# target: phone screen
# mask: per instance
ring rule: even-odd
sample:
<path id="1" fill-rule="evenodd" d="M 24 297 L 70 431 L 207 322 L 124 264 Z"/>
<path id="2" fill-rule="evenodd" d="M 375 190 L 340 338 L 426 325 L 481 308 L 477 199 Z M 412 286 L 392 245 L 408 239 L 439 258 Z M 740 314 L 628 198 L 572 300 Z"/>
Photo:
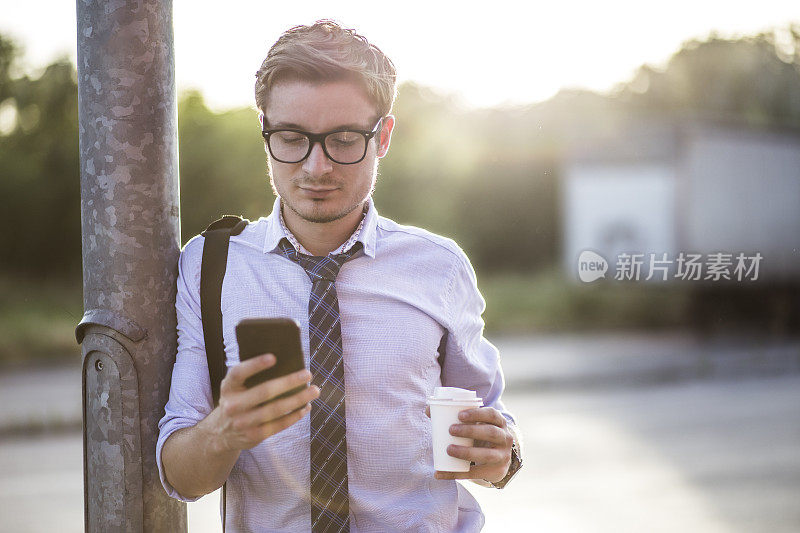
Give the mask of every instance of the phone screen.
<path id="1" fill-rule="evenodd" d="M 280 377 L 300 370 L 305 368 L 300 339 L 300 328 L 295 320 L 288 318 L 249 318 L 241 321 L 236 327 L 236 333 L 239 349 L 240 361 L 244 361 L 253 357 L 267 353 L 273 353 L 276 358 L 276 364 L 246 379 L 245 386 L 251 387 L 268 380 Z M 308 386 L 304 385 L 280 395 L 276 399 L 293 394 Z"/>

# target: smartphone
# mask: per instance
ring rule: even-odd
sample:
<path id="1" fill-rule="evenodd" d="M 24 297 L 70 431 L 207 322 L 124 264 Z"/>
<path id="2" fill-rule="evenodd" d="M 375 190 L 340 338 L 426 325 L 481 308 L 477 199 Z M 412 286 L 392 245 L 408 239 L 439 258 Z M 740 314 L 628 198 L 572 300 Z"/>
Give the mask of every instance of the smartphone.
<path id="1" fill-rule="evenodd" d="M 247 318 L 239 322 L 236 327 L 236 333 L 239 349 L 240 361 L 244 361 L 253 357 L 268 353 L 274 354 L 277 362 L 272 366 L 246 379 L 245 386 L 251 387 L 268 380 L 280 377 L 301 370 L 305 367 L 300 338 L 300 329 L 298 323 L 290 318 Z M 306 388 L 307 384 L 303 385 L 273 398 L 277 399 L 289 396 Z"/>

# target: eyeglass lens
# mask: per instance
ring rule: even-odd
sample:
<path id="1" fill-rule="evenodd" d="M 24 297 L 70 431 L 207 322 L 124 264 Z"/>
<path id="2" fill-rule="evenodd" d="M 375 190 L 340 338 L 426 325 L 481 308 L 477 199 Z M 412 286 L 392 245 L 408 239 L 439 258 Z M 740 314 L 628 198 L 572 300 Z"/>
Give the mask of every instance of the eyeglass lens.
<path id="1" fill-rule="evenodd" d="M 330 158 L 339 163 L 345 164 L 357 162 L 365 156 L 367 139 L 361 133 L 348 131 L 329 133 L 325 138 L 324 143 L 325 149 Z M 269 138 L 269 147 L 274 157 L 285 162 L 298 162 L 305 158 L 309 151 L 310 139 L 302 133 L 287 131 L 278 131 L 271 134 Z"/>

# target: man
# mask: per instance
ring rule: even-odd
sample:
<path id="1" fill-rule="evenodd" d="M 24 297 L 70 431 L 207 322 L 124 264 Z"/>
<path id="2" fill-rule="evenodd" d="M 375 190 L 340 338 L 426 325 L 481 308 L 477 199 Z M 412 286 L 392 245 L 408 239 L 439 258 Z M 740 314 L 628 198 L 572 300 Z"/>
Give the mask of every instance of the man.
<path id="1" fill-rule="evenodd" d="M 248 224 L 241 234 L 231 237 L 222 295 L 223 333 L 228 371 L 222 383 L 219 405 L 213 406 L 200 317 L 199 284 L 203 237 L 194 237 L 180 254 L 177 305 L 179 345 L 170 394 L 156 450 L 162 482 L 169 495 L 189 502 L 220 487 L 227 479 L 226 527 L 231 531 L 479 531 L 484 521 L 479 505 L 454 479 L 470 479 L 485 486 L 502 486 L 519 466 L 515 420 L 499 401 L 504 385 L 497 350 L 482 337 L 484 304 L 468 259 L 453 241 L 379 217 L 371 198 L 379 161 L 388 151 L 395 121 L 390 112 L 395 93 L 396 73 L 391 61 L 361 36 L 328 20 L 290 29 L 274 44 L 257 75 L 256 94 L 272 186 L 277 198 L 270 216 Z M 243 379 L 275 363 L 271 354 L 240 363 L 234 328 L 243 317 L 287 317 L 299 321 L 307 369 L 246 389 Z M 450 446 L 449 454 L 475 463 L 467 473 L 434 472 L 426 398 L 440 385 L 471 389 L 484 399 L 484 407 L 468 410 L 450 433 L 477 439 L 472 447 Z M 288 397 L 268 403 L 270 399 L 309 381 L 312 385 Z M 316 272 L 335 265 L 324 280 Z M 436 349 L 445 347 L 442 367 Z"/>

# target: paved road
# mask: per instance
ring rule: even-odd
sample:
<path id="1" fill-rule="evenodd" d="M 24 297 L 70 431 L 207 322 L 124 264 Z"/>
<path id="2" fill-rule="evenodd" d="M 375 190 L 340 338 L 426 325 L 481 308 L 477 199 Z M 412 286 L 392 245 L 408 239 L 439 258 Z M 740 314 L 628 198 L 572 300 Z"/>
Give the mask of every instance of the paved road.
<path id="1" fill-rule="evenodd" d="M 526 466 L 505 491 L 495 491 L 468 484 L 487 514 L 486 532 L 539 531 L 553 533 L 690 532 L 694 533 L 797 532 L 800 528 L 800 375 L 778 377 L 684 382 L 665 385 L 540 393 L 510 390 L 505 401 L 520 419 L 525 441 Z M 82 531 L 82 474 L 80 433 L 31 439 L 6 437 L 0 441 L 0 531 Z M 189 506 L 191 532 L 218 531 L 217 500 L 211 495 Z"/>

